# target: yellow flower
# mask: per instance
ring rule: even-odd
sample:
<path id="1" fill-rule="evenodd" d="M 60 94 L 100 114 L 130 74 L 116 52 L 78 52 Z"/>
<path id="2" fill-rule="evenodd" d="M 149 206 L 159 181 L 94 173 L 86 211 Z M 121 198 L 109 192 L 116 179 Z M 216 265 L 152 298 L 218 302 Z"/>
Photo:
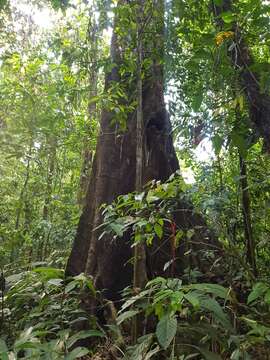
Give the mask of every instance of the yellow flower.
<path id="1" fill-rule="evenodd" d="M 216 35 L 215 39 L 217 47 L 218 46 L 220 46 L 224 41 L 225 40 L 231 38 L 235 37 L 234 36 L 234 32 L 230 31 L 222 31 L 224 32 L 220 32 Z"/>

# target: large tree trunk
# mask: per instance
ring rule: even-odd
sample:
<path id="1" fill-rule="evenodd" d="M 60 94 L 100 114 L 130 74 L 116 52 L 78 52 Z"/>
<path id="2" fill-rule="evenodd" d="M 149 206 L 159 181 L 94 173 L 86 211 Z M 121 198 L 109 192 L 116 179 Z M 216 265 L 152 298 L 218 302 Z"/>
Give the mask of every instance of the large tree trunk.
<path id="1" fill-rule="evenodd" d="M 132 256 L 131 245 L 128 237 L 114 241 L 109 237 L 103 236 L 101 240 L 97 240 L 101 231 L 95 229 L 102 221 L 100 206 L 104 203 L 110 203 L 119 195 L 134 191 L 136 186 L 136 112 L 129 114 L 127 121 L 127 130 L 123 133 L 118 132 L 118 125 L 112 125 L 114 114 L 109 111 L 103 110 L 99 134 L 87 196 L 86 204 L 79 222 L 77 233 L 67 265 L 66 272 L 69 276 L 85 272 L 93 277 L 95 286 L 99 289 L 104 289 L 104 294 L 107 299 L 114 300 L 119 298 L 119 291 L 132 283 L 132 267 L 129 261 Z M 157 0 L 153 5 L 158 12 L 151 16 L 149 26 L 154 34 L 143 41 L 143 55 L 152 59 L 152 65 L 145 73 L 142 86 L 143 150 L 142 184 L 144 184 L 153 179 L 164 181 L 179 168 L 178 162 L 173 145 L 171 126 L 164 100 L 163 77 L 163 68 L 161 60 L 163 56 L 163 4 L 162 0 Z M 122 60 L 120 48 L 121 40 L 114 31 L 111 44 L 111 59 L 116 65 L 106 78 L 105 91 L 115 82 L 123 81 L 118 70 Z M 200 236 L 205 223 L 201 218 L 193 214 L 193 210 L 190 204 L 182 204 L 178 215 L 180 227 L 191 228 L 195 223 L 200 229 L 199 240 L 205 239 L 206 235 Z M 155 250 L 148 251 L 148 262 L 151 266 L 151 275 L 163 273 L 163 265 L 172 258 L 167 243 L 167 247 L 162 256 Z M 132 88 L 129 95 L 132 96 Z"/>
<path id="2" fill-rule="evenodd" d="M 74 275 L 85 271 L 95 279 L 95 285 L 100 289 L 107 289 L 107 297 L 112 299 L 118 296 L 118 292 L 131 282 L 132 276 L 132 267 L 126 264 L 132 255 L 129 242 L 122 240 L 112 242 L 108 236 L 98 240 L 99 231 L 94 230 L 101 222 L 100 206 L 104 203 L 110 203 L 119 195 L 134 191 L 136 176 L 136 114 L 132 113 L 127 117 L 127 131 L 123 134 L 118 131 L 118 124 L 111 125 L 114 114 L 106 110 L 103 110 L 95 157 L 87 195 L 87 202 L 80 219 L 76 236 L 66 270 L 67 274 Z M 157 59 L 153 59 L 153 65 L 147 80 L 143 84 L 144 154 L 143 175 L 143 184 L 152 179 L 166 180 L 172 173 L 178 169 L 178 163 L 173 146 L 171 127 L 164 101 L 162 66 Z M 111 48 L 111 57 L 116 66 L 106 77 L 105 90 L 109 89 L 112 83 L 121 81 L 117 66 L 121 61 L 118 36 L 115 32 L 112 37 Z"/>

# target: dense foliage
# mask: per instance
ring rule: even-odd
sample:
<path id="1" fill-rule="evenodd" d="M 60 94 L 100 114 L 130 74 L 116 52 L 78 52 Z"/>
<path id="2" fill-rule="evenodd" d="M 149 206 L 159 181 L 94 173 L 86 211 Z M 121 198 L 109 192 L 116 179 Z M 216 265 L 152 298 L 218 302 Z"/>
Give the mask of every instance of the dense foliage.
<path id="1" fill-rule="evenodd" d="M 173 125 L 172 131 L 181 169 L 164 183 L 153 181 L 145 186 L 143 191 L 122 195 L 111 204 L 102 206 L 103 221 L 101 238 L 110 235 L 112 242 L 123 241 L 123 235 L 129 234 L 131 248 L 142 242 L 152 249 L 164 241 L 170 241 L 171 260 L 164 267 L 164 277 L 154 277 L 137 294 L 131 287 L 124 290 L 120 310 L 114 315 L 115 307 L 102 298 L 102 292 L 96 291 L 92 279 L 83 273 L 71 279 L 65 277 L 64 270 L 85 198 L 95 150 L 101 113 L 105 110 L 114 113 L 113 121 L 119 124 L 119 134 L 127 128 L 127 115 L 136 109 L 135 83 L 136 77 L 136 29 L 135 2 L 116 7 L 118 1 L 0 1 L 0 263 L 0 359 L 74 359 L 82 357 L 97 359 L 225 359 L 269 359 L 270 331 L 269 235 L 270 231 L 270 167 L 266 136 L 268 129 L 266 124 L 262 126 L 254 114 L 258 101 L 251 95 L 264 99 L 265 109 L 270 102 L 269 55 L 270 7 L 268 0 L 208 1 L 187 0 L 165 1 L 165 52 L 158 55 L 164 63 L 167 106 Z M 179 226 L 174 219 L 180 202 L 193 204 L 191 210 L 194 214 L 202 214 L 222 253 L 213 248 L 194 249 L 191 245 L 198 228 Z M 113 69 L 108 50 L 114 13 L 118 20 L 116 32 L 125 39 L 120 70 L 123 81 L 114 83 L 104 92 L 105 73 Z M 132 318 L 144 319 L 142 335 L 134 345 L 130 339 Z M 97 308 L 111 312 L 106 319 L 94 317 L 87 305 L 87 298 L 95 298 Z M 179 279 L 173 264 L 177 262 L 175 252 L 182 247 L 185 260 L 180 266 L 183 276 Z M 146 16 L 144 42 L 150 47 L 156 28 L 148 29 Z M 142 77 L 147 77 L 152 64 L 150 56 L 142 63 Z M 210 264 L 204 273 L 192 261 L 196 256 Z M 150 18 L 156 10 L 152 1 L 145 1 L 145 10 Z M 255 81 L 249 93 L 247 76 Z M 243 60 L 248 52 L 249 63 Z"/>

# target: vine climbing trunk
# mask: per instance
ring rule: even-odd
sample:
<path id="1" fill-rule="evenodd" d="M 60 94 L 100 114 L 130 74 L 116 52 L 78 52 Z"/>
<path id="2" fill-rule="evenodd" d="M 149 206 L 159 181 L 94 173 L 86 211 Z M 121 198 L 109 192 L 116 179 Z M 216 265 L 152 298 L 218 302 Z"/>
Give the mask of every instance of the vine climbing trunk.
<path id="1" fill-rule="evenodd" d="M 146 280 L 146 271 L 148 276 L 164 275 L 164 266 L 171 258 L 169 242 L 164 242 L 146 251 L 143 245 L 135 246 L 136 251 L 132 255 L 131 242 L 131 234 L 127 233 L 116 238 L 103 234 L 100 225 L 102 221 L 101 204 L 109 204 L 119 195 L 142 190 L 143 185 L 154 179 L 165 182 L 179 167 L 173 144 L 171 124 L 165 107 L 164 94 L 163 62 L 164 58 L 164 7 L 163 0 L 150 1 L 146 0 L 134 1 L 121 0 L 117 4 L 114 30 L 111 42 L 111 56 L 112 68 L 105 77 L 105 91 L 109 100 L 118 93 L 125 95 L 117 99 L 115 107 L 104 108 L 101 115 L 100 128 L 85 205 L 78 226 L 71 253 L 67 263 L 66 275 L 74 275 L 85 272 L 93 278 L 95 287 L 103 292 L 103 296 L 111 301 L 119 300 L 121 290 L 133 282 L 134 288 L 143 286 Z M 179 200 L 179 211 L 177 211 L 177 224 L 186 230 L 192 228 L 197 235 L 197 244 L 193 248 L 200 247 L 200 243 L 209 242 L 209 233 L 205 231 L 206 225 L 202 218 L 194 213 L 191 204 Z M 126 116 L 126 129 L 121 131 L 119 113 Z M 125 67 L 126 63 L 137 64 L 136 69 L 130 70 L 131 66 Z M 121 31 L 128 22 L 130 31 Z M 135 254 L 135 270 L 130 260 Z M 133 110 L 132 105 L 136 101 L 137 107 Z M 131 31 L 137 28 L 137 35 Z M 126 20 L 126 14 L 131 17 Z M 139 17 L 133 15 L 140 13 Z M 177 253 L 177 259 L 181 256 Z M 183 261 L 179 267 L 183 267 Z"/>
<path id="2" fill-rule="evenodd" d="M 136 184 L 135 188 L 137 192 L 141 192 L 143 184 L 143 99 L 142 94 L 143 90 L 142 73 L 142 63 L 143 57 L 142 50 L 142 38 L 143 34 L 141 25 L 143 20 L 143 15 L 144 11 L 143 4 L 143 0 L 138 0 L 137 29 L 137 115 L 137 120 L 136 137 L 137 141 L 136 146 Z M 137 289 L 141 289 L 146 283 L 147 278 L 146 267 L 146 254 L 145 250 L 144 243 L 137 243 L 134 247 L 134 258 L 133 279 L 133 283 L 134 293 L 136 293 Z M 133 343 L 136 343 L 138 335 L 138 326 L 139 318 L 135 316 L 133 324 Z"/>
<path id="3" fill-rule="evenodd" d="M 129 238 L 113 240 L 106 235 L 99 240 L 100 230 L 96 229 L 102 221 L 100 206 L 104 203 L 111 203 L 118 195 L 128 193 L 140 188 L 151 179 L 165 180 L 178 169 L 178 163 L 172 141 L 171 126 L 165 106 L 163 87 L 163 70 L 161 61 L 163 49 L 163 8 L 162 1 L 158 0 L 156 4 L 152 4 L 152 11 L 158 3 L 158 13 L 150 18 L 149 22 L 158 39 L 158 49 L 150 55 L 152 64 L 144 78 L 139 74 L 131 74 L 134 78 L 133 84 L 126 91 L 128 100 L 133 101 L 134 86 L 137 82 L 137 91 L 138 99 L 137 114 L 129 111 L 126 123 L 127 128 L 125 132 L 120 132 L 115 112 L 104 108 L 101 117 L 100 130 L 85 204 L 78 226 L 77 233 L 67 265 L 66 271 L 67 275 L 75 275 L 82 272 L 86 272 L 93 277 L 95 286 L 99 289 L 104 289 L 104 296 L 112 300 L 120 298 L 119 291 L 132 282 L 133 270 L 129 261 L 132 255 Z M 115 66 L 106 76 L 105 83 L 105 90 L 110 94 L 112 87 L 123 82 L 128 82 L 125 76 L 120 74 L 119 68 L 123 62 L 123 42 L 122 35 L 115 30 L 112 35 L 111 48 L 111 59 Z M 139 59 L 139 70 L 146 52 L 147 41 L 138 47 Z M 125 0 L 118 3 L 118 8 L 135 5 L 135 1 L 129 6 Z M 115 22 L 116 26 L 121 19 L 116 15 Z M 141 266 L 137 276 L 141 277 Z M 155 47 L 152 42 L 151 50 Z M 142 282 L 143 275 L 138 282 Z"/>
<path id="4" fill-rule="evenodd" d="M 261 78 L 260 73 L 253 70 L 256 65 L 251 51 L 242 34 L 241 28 L 238 23 L 235 21 L 231 23 L 229 30 L 233 33 L 233 43 L 228 48 L 228 55 L 231 59 L 231 63 L 235 70 L 238 77 L 239 83 L 245 95 L 249 110 L 250 119 L 254 130 L 257 136 L 262 138 L 264 143 L 264 151 L 270 153 L 270 98 L 269 94 L 261 90 Z M 215 21 L 218 31 L 224 30 L 225 25 L 222 19 L 222 13 L 232 13 L 237 2 L 232 0 L 223 0 L 221 5 L 218 6 L 214 0 L 212 0 L 212 7 Z M 225 28 L 228 32 L 228 23 Z"/>
<path id="5" fill-rule="evenodd" d="M 136 180 L 135 189 L 138 193 L 142 191 L 143 183 L 143 102 L 142 93 L 143 89 L 142 82 L 142 34 L 140 24 L 142 20 L 143 8 L 143 4 L 141 0 L 140 0 L 137 21 L 138 26 L 137 33 L 137 112 L 136 116 L 137 120 L 136 135 Z M 138 243 L 134 248 L 134 272 L 133 284 L 134 288 L 141 288 L 145 285 L 147 277 L 146 273 L 145 264 L 145 253 L 144 244 Z"/>

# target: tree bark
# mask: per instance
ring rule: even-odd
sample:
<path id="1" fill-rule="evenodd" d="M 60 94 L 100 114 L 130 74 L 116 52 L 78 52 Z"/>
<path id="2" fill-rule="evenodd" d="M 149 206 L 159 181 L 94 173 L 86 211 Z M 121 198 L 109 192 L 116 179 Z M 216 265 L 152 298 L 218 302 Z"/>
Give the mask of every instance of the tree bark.
<path id="1" fill-rule="evenodd" d="M 247 171 L 247 167 L 245 159 L 240 155 L 239 156 L 240 171 L 241 179 L 242 201 L 242 211 L 244 222 L 244 229 L 246 244 L 246 248 L 247 260 L 252 268 L 253 272 L 255 276 L 257 275 L 256 262 L 255 248 L 256 248 L 254 241 L 252 228 L 251 211 L 250 197 L 248 184 Z"/>
<path id="2" fill-rule="evenodd" d="M 88 41 L 90 49 L 89 50 L 89 83 L 91 88 L 89 92 L 88 115 L 87 125 L 88 133 L 84 137 L 83 142 L 82 159 L 82 165 L 80 177 L 80 182 L 77 199 L 79 204 L 83 207 L 86 205 L 86 196 L 93 159 L 93 149 L 90 148 L 89 138 L 94 135 L 93 128 L 94 121 L 97 121 L 97 117 L 98 115 L 96 101 L 92 101 L 98 94 L 98 65 L 97 67 L 98 59 L 97 55 L 98 53 L 98 39 L 101 35 L 99 26 L 96 22 L 95 17 L 90 12 L 89 17 L 90 15 L 88 26 Z M 91 12 L 96 10 L 91 8 Z"/>
<path id="3" fill-rule="evenodd" d="M 114 111 L 102 110 L 100 129 L 85 206 L 80 219 L 75 239 L 66 269 L 66 275 L 74 275 L 84 272 L 93 277 L 95 287 L 102 291 L 106 298 L 114 301 L 119 299 L 121 290 L 132 283 L 133 270 L 129 260 L 132 256 L 130 234 L 126 234 L 122 239 L 113 240 L 108 236 L 104 236 L 99 241 L 100 229 L 96 228 L 102 223 L 102 216 L 100 206 L 105 203 L 109 204 L 119 195 L 131 192 L 154 179 L 164 181 L 179 168 L 177 157 L 173 145 L 171 125 L 164 101 L 163 76 L 163 68 L 162 64 L 164 48 L 163 0 L 156 0 L 152 5 L 153 13 L 148 17 L 143 27 L 145 32 L 146 24 L 156 36 L 144 38 L 142 44 L 142 64 L 144 59 L 150 58 L 152 62 L 150 68 L 144 70 L 144 75 L 140 86 L 142 106 L 137 106 L 137 112 L 129 113 L 127 121 L 127 130 L 123 133 L 119 133 L 119 124 L 114 122 Z M 198 215 L 194 215 L 192 206 L 187 203 L 179 203 L 179 210 L 176 215 L 177 221 L 180 227 L 187 229 L 197 226 L 196 247 L 204 247 L 200 243 L 209 242 L 208 234 L 204 220 Z M 118 34 L 114 31 L 111 44 L 111 60 L 115 65 L 111 71 L 106 77 L 105 90 L 109 92 L 114 83 L 122 83 L 128 80 L 125 76 L 120 74 L 119 69 L 123 60 L 121 39 Z M 167 242 L 147 250 L 148 273 L 152 276 L 164 274 L 164 264 L 171 259 L 170 247 Z M 136 150 L 143 149 L 142 162 L 141 184 L 136 183 L 136 170 L 140 165 L 136 161 Z M 142 121 L 142 147 L 138 142 L 136 134 L 138 119 Z M 128 93 L 129 99 L 136 91 L 136 77 Z M 182 246 L 180 250 L 182 257 L 185 250 Z M 128 4 L 125 0 L 119 4 Z M 183 268 L 184 261 L 179 267 Z"/>
<path id="4" fill-rule="evenodd" d="M 268 93 L 263 93 L 260 88 L 260 74 L 251 70 L 254 62 L 251 52 L 246 43 L 245 40 L 241 34 L 241 29 L 237 23 L 233 23 L 231 29 L 234 33 L 234 46 L 227 52 L 231 59 L 232 65 L 235 68 L 239 75 L 239 82 L 245 94 L 249 109 L 250 119 L 254 130 L 257 136 L 262 138 L 264 142 L 264 151 L 270 153 L 270 97 Z M 222 12 L 233 11 L 233 0 L 224 0 L 222 6 L 215 5 L 213 0 L 212 1 L 212 6 L 215 19 L 218 28 L 222 30 L 224 25 L 221 16 Z"/>
<path id="5" fill-rule="evenodd" d="M 98 241 L 99 233 L 95 228 L 102 222 L 100 207 L 103 203 L 110 203 L 119 195 L 134 191 L 136 186 L 136 113 L 131 113 L 127 120 L 127 129 L 125 133 L 119 133 L 117 123 L 112 126 L 113 113 L 107 110 L 102 111 L 100 129 L 87 196 L 87 202 L 80 219 L 71 254 L 68 260 L 66 271 L 67 275 L 74 275 L 85 271 L 94 278 L 96 287 L 100 289 L 106 289 L 105 296 L 112 300 L 119 297 L 119 291 L 131 283 L 132 275 L 132 268 L 128 261 L 132 255 L 128 239 L 113 241 L 107 236 Z M 170 123 L 165 106 L 163 88 L 163 75 L 162 66 L 158 59 L 153 59 L 153 65 L 147 79 L 142 83 L 143 141 L 143 154 L 142 185 L 152 179 L 165 180 L 178 168 L 178 163 L 173 146 Z M 118 69 L 121 62 L 121 50 L 119 44 L 121 40 L 115 31 L 112 36 L 111 49 L 111 59 L 116 65 L 106 77 L 105 86 L 105 91 L 115 82 L 123 80 L 119 74 Z"/>

